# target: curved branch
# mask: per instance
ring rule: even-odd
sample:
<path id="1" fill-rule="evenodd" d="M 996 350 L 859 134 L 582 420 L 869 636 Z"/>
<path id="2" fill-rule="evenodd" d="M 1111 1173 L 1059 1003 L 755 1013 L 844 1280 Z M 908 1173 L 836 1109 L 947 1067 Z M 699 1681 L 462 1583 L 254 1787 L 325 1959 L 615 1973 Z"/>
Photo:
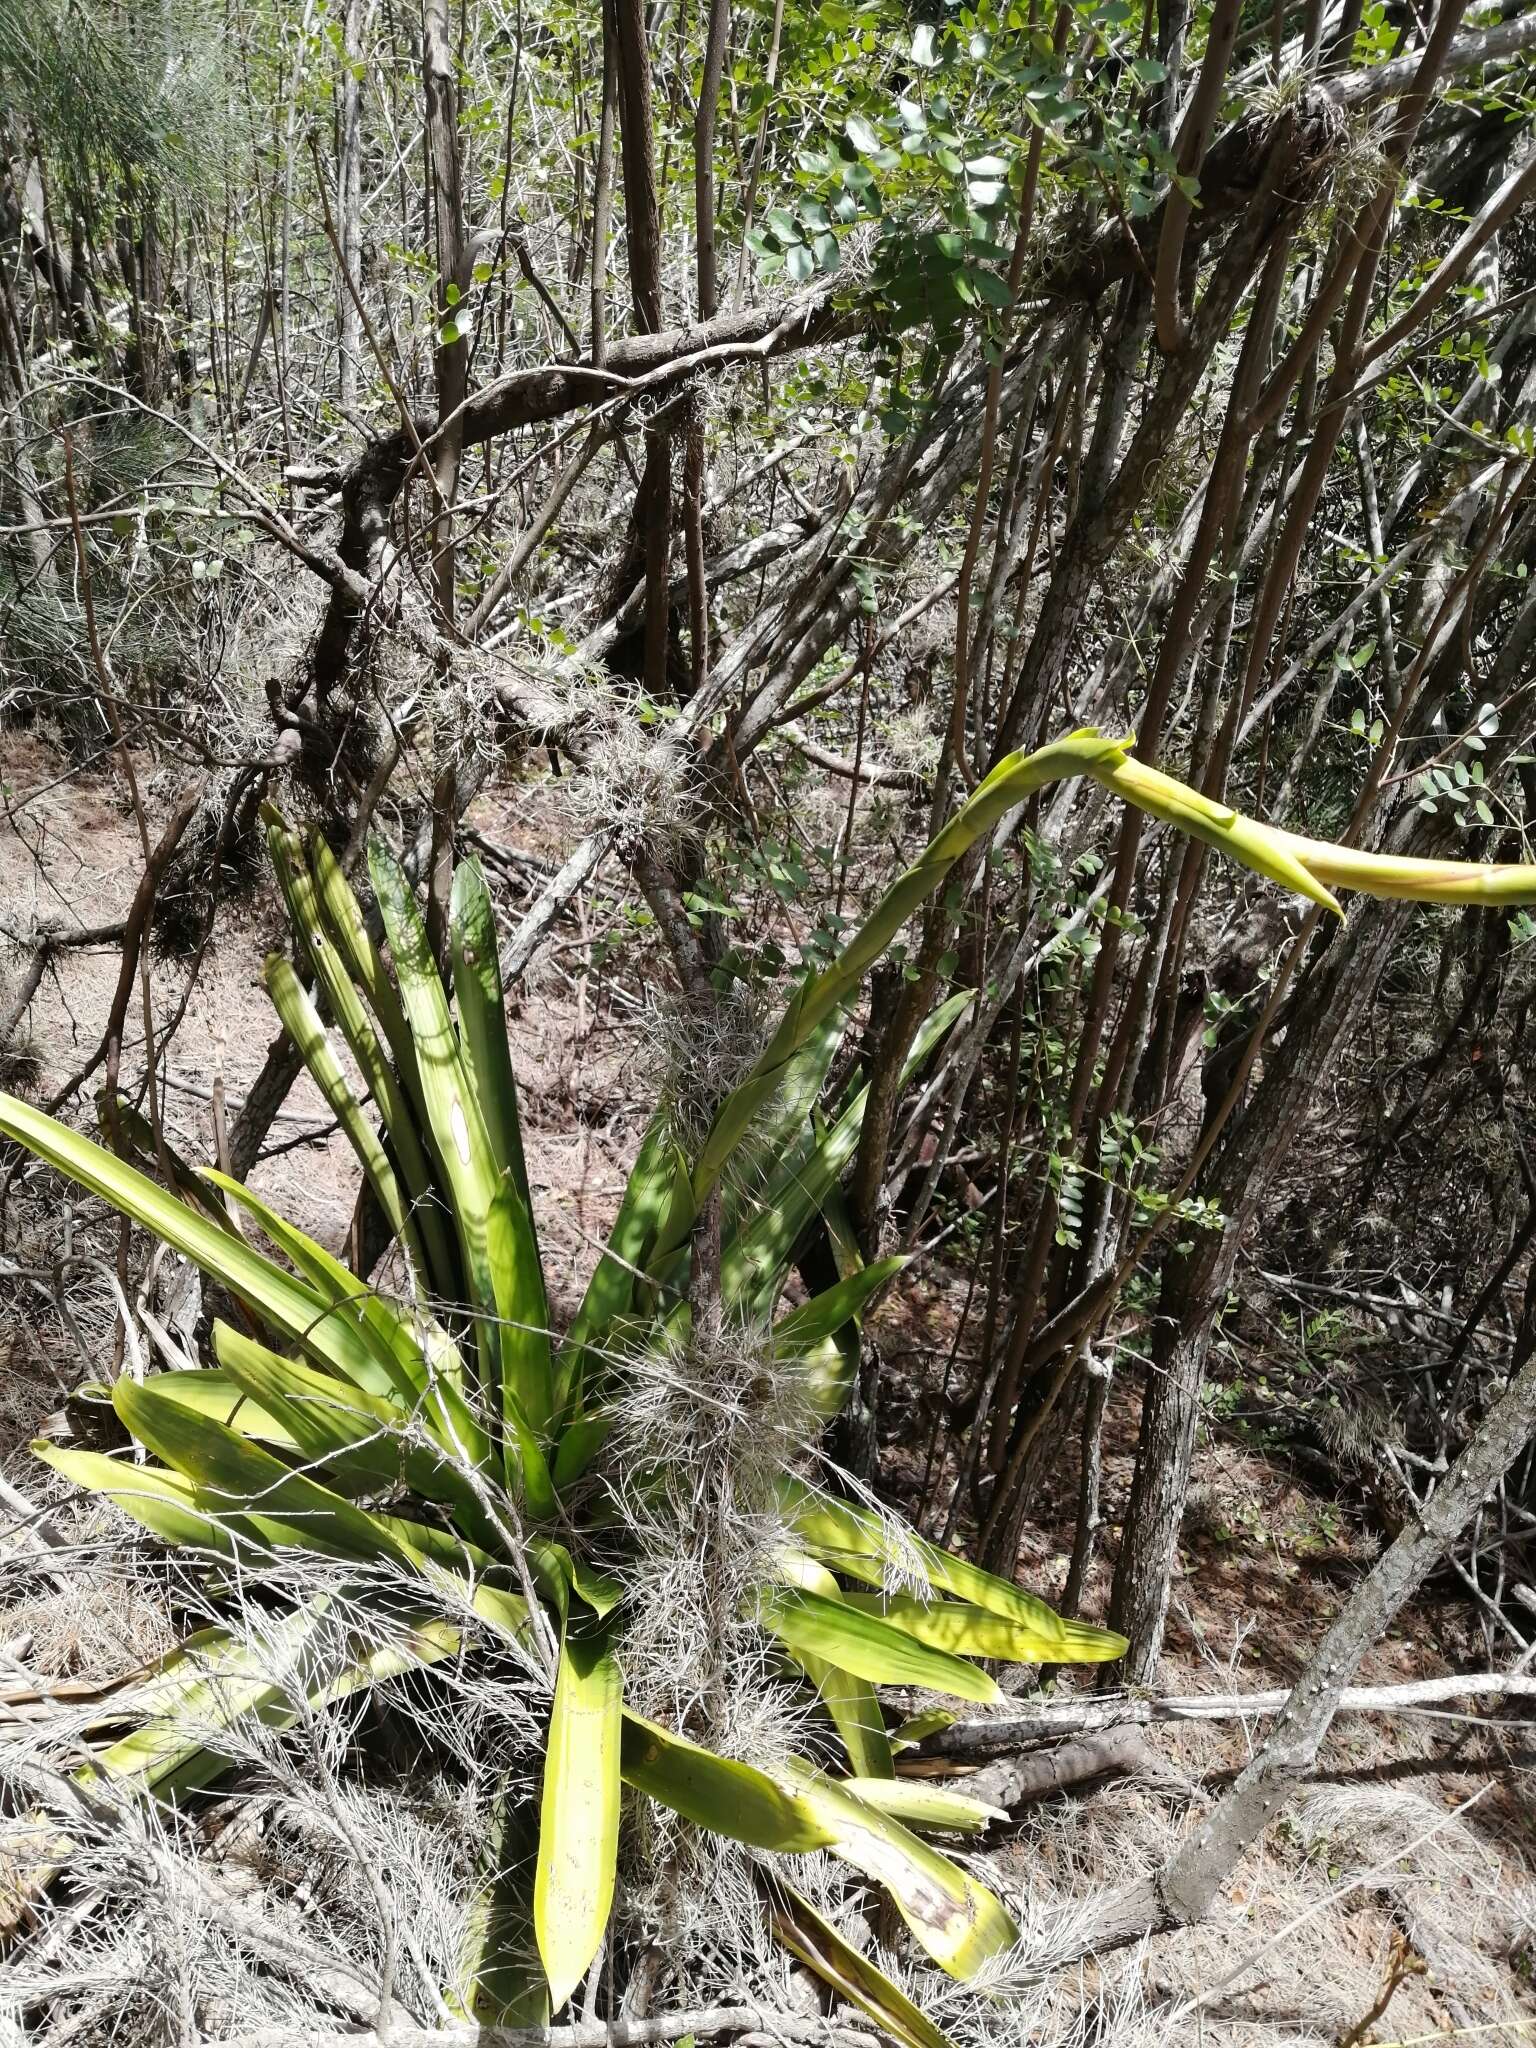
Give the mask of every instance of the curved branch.
<path id="1" fill-rule="evenodd" d="M 443 426 L 461 430 L 464 448 L 479 445 L 526 426 L 553 420 L 593 402 L 661 394 L 686 376 L 751 359 L 766 361 L 835 338 L 860 324 L 858 314 L 838 305 L 824 288 L 786 301 L 726 313 L 710 321 L 615 341 L 607 349 L 604 366 L 562 362 L 514 372 L 469 397 L 460 410 L 441 424 L 427 415 L 407 423 L 363 452 L 342 485 L 343 526 L 337 552 L 344 569 L 364 578 L 384 537 L 393 504 Z M 366 600 L 351 581 L 335 582 L 314 650 L 314 674 L 322 693 L 341 678 L 356 623 Z"/>

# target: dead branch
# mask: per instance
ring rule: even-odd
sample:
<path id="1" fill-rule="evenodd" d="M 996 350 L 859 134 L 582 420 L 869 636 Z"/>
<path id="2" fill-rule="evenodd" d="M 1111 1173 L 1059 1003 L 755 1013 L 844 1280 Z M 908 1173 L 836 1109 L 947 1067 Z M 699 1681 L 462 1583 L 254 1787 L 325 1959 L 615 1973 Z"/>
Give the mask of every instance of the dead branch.
<path id="1" fill-rule="evenodd" d="M 964 1793 L 984 1803 L 1012 1811 L 1027 1804 L 1104 1777 L 1130 1775 L 1150 1762 L 1145 1736 L 1140 1725 L 1125 1723 L 1032 1755 L 1003 1757 L 963 1779 Z"/>
<path id="2" fill-rule="evenodd" d="M 151 850 L 124 925 L 122 958 L 119 977 L 103 1036 L 92 1056 L 48 1102 L 49 1113 L 54 1113 L 107 1062 L 109 1094 L 115 1099 L 117 1057 L 121 1047 L 127 1012 L 160 882 L 202 800 L 206 784 L 205 779 L 188 787 L 179 797 L 158 843 Z"/>
<path id="3" fill-rule="evenodd" d="M 121 942 L 126 932 L 126 920 L 118 920 L 104 925 L 75 928 L 41 927 L 31 939 L 29 956 L 0 1022 L 0 1049 L 8 1046 L 39 989 L 54 953 L 69 949 L 87 949 Z"/>
<path id="4" fill-rule="evenodd" d="M 1241 1719 L 1278 1714 L 1292 1696 L 1287 1688 L 1245 1694 L 1145 1697 L 1129 1696 L 1041 1702 L 1026 1713 L 957 1722 L 924 1742 L 920 1756 L 972 1760 L 1009 1756 L 1026 1744 L 1065 1735 L 1153 1725 Z M 1433 1678 L 1394 1685 L 1345 1687 L 1339 1696 L 1338 1711 L 1391 1713 L 1429 1709 L 1457 1700 L 1499 1698 L 1536 1698 L 1536 1675 L 1487 1672 Z"/>

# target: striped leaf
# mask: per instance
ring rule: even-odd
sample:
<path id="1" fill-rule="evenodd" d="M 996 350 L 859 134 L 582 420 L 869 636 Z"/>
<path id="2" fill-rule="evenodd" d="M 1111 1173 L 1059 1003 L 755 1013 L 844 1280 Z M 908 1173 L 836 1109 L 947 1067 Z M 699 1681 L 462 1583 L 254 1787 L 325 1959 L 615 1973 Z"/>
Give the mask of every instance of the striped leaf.
<path id="1" fill-rule="evenodd" d="M 820 1495 L 796 1479 L 782 1482 L 779 1499 L 791 1525 L 806 1548 L 835 1571 L 880 1587 L 890 1577 L 923 1576 L 935 1589 L 951 1593 L 970 1605 L 1004 1617 L 1038 1639 L 1051 1662 L 1109 1661 L 1124 1654 L 1125 1640 L 1110 1631 L 1064 1621 L 1043 1602 L 1010 1583 L 940 1549 L 907 1530 L 895 1528 L 872 1511 Z"/>
<path id="2" fill-rule="evenodd" d="M 606 1632 L 586 1635 L 567 1629 L 562 1643 L 545 1758 L 533 1907 L 538 1949 L 549 1985 L 551 2009 L 558 2011 L 578 1986 L 597 1952 L 612 1906 L 619 1826 L 622 1683 Z"/>
<path id="3" fill-rule="evenodd" d="M 461 1290 L 457 1256 L 436 1187 L 436 1171 L 424 1139 L 414 1054 L 399 1006 L 349 886 L 320 834 L 313 837 L 308 861 L 300 838 L 269 808 L 267 836 L 275 870 L 296 937 L 309 956 L 336 1025 L 356 1061 L 379 1114 L 401 1175 L 411 1218 L 428 1263 L 423 1276 L 438 1293 L 452 1299 Z M 370 988 L 388 1023 L 371 1021 L 359 987 Z M 316 882 L 317 866 L 327 875 L 326 892 Z M 327 890 L 334 915 L 328 914 L 324 898 Z M 346 938 L 337 938 L 338 923 Z"/>
<path id="4" fill-rule="evenodd" d="M 914 2004 L 882 1970 L 851 1945 L 782 1876 L 763 1874 L 774 1933 L 787 1950 L 845 1999 L 868 2015 L 901 2048 L 955 2048 L 949 2037 Z"/>
<path id="5" fill-rule="evenodd" d="M 446 1180 L 473 1307 L 481 1312 L 478 1329 L 482 1381 L 488 1392 L 497 1390 L 500 1362 L 494 1335 L 496 1304 L 487 1239 L 487 1219 L 500 1182 L 486 1129 L 413 891 L 398 861 L 380 839 L 372 839 L 369 848 L 370 873 L 389 940 L 399 994 L 413 1042 L 426 1116 Z"/>
<path id="6" fill-rule="evenodd" d="M 1046 1632 L 966 1602 L 927 1602 L 905 1595 L 848 1593 L 844 1597 L 849 1604 L 878 1615 L 922 1643 L 960 1655 L 984 1657 L 1019 1662 L 1104 1662 L 1124 1655 L 1126 1639 L 1110 1631 L 1053 1617 L 1058 1626 Z"/>
<path id="7" fill-rule="evenodd" d="M 758 1612 L 763 1624 L 798 1658 L 809 1654 L 874 1682 L 920 1686 L 981 1703 L 994 1703 L 1002 1697 L 993 1679 L 977 1667 L 942 1650 L 933 1649 L 875 1615 L 826 1595 L 801 1588 L 766 1587 L 759 1596 Z"/>
<path id="8" fill-rule="evenodd" d="M 900 1823 L 808 1765 L 792 1761 L 785 1769 L 785 1780 L 831 1833 L 836 1854 L 886 1888 L 916 1938 L 935 1962 L 953 1976 L 969 1980 L 1018 1940 L 1018 1929 L 997 1898 L 975 1878 Z"/>

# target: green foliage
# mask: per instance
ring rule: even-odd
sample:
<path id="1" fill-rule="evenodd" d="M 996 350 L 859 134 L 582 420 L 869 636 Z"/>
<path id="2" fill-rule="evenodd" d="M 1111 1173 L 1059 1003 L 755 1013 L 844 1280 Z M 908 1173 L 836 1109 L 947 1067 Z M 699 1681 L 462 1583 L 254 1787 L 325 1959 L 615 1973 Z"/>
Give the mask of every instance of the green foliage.
<path id="1" fill-rule="evenodd" d="M 924 326 L 948 349 L 968 326 L 990 334 L 1010 302 L 1007 272 L 1029 152 L 1036 142 L 1062 197 L 1110 191 L 1129 218 L 1151 211 L 1172 169 L 1167 149 L 1144 118 L 1149 92 L 1161 82 L 1162 66 L 1146 53 L 1122 61 L 1117 50 L 1141 18 L 1124 0 L 1079 6 L 1063 52 L 1053 46 L 1050 20 L 1008 0 L 981 0 L 948 18 L 914 23 L 910 9 L 882 0 L 851 4 L 788 10 L 780 82 L 771 103 L 803 108 L 810 120 L 794 126 L 775 199 L 746 236 L 764 275 L 803 285 L 841 270 L 846 243 L 862 229 L 875 229 L 874 279 L 893 337 Z M 744 55 L 737 76 L 749 114 L 770 105 L 760 63 Z M 1100 61 L 1081 63 L 1082 37 Z M 898 387 L 902 374 L 893 357 L 885 370 Z"/>
<path id="2" fill-rule="evenodd" d="M 185 193 L 210 185 L 226 142 L 220 112 L 220 47 L 201 16 L 182 6 L 109 8 L 91 0 L 39 0 L 39 4 L 0 8 L 0 73 L 11 112 L 45 142 L 71 191 L 91 210 L 124 179 L 139 191 L 174 179 Z"/>

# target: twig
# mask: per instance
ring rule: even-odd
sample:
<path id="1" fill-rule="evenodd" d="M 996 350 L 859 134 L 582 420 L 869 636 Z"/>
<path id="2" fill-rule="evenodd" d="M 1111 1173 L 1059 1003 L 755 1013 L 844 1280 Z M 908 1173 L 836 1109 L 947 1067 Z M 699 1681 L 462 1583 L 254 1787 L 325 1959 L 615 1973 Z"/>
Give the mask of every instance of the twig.
<path id="1" fill-rule="evenodd" d="M 150 853 L 125 923 L 120 974 L 103 1037 L 88 1061 L 54 1095 L 46 1106 L 52 1115 L 107 1062 L 107 1103 L 115 1105 L 118 1061 L 121 1051 L 128 1004 L 134 985 L 160 882 L 200 804 L 206 783 L 199 782 L 183 792 L 171 814 L 161 838 Z M 153 1066 L 153 1048 L 146 1039 L 146 1058 Z M 163 1144 L 157 1114 L 153 1120 L 158 1142 Z"/>
<path id="2" fill-rule="evenodd" d="M 814 740 L 795 722 L 785 721 L 777 729 L 792 747 L 812 763 L 841 778 L 881 787 L 901 788 L 916 794 L 923 794 L 928 786 L 928 777 L 920 770 L 851 759 L 823 746 Z"/>
<path id="3" fill-rule="evenodd" d="M 121 942 L 126 930 L 126 920 L 119 920 L 110 924 L 76 930 L 43 928 L 31 941 L 32 951 L 0 1023 L 0 1049 L 7 1047 L 36 995 L 54 954 L 68 948 L 87 948 Z"/>

